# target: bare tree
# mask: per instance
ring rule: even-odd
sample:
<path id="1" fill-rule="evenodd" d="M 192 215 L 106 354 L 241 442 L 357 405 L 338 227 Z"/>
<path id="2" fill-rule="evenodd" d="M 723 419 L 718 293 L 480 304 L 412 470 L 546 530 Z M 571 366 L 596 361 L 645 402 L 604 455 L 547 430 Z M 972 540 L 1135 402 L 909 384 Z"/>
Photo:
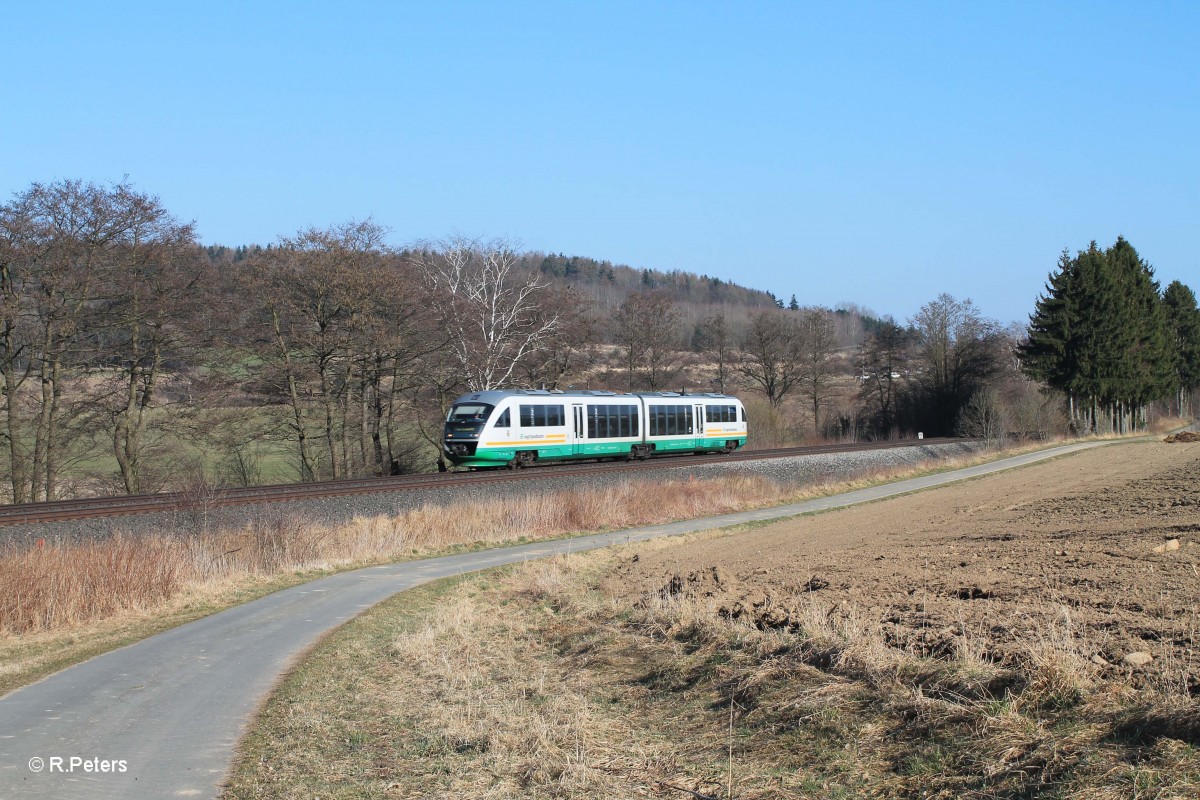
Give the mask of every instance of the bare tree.
<path id="1" fill-rule="evenodd" d="M 677 371 L 676 359 L 679 343 L 679 328 L 682 314 L 666 293 L 660 290 L 648 290 L 630 294 L 613 315 L 614 336 L 624 354 L 627 373 L 628 389 L 634 390 L 636 377 L 641 374 L 643 387 L 652 391 L 664 388 Z"/>
<path id="2" fill-rule="evenodd" d="M 374 273 L 373 305 L 357 327 L 358 341 L 355 347 L 360 383 L 358 390 L 362 432 L 361 443 L 363 464 L 374 474 L 397 474 L 410 470 L 414 446 L 409 432 L 405 397 L 425 382 L 427 361 L 442 358 L 448 341 L 439 328 L 422 276 L 409 260 L 388 256 Z"/>
<path id="3" fill-rule="evenodd" d="M 523 276 L 517 270 L 519 257 L 513 244 L 499 239 L 486 242 L 456 237 L 424 247 L 411 255 L 414 262 L 422 271 L 429 286 L 434 310 L 449 342 L 449 348 L 469 391 L 493 390 L 508 383 L 521 363 L 535 352 L 543 340 L 559 327 L 559 315 L 541 313 L 549 285 L 535 275 Z"/>
<path id="4" fill-rule="evenodd" d="M 922 370 L 919 383 L 925 394 L 923 400 L 926 421 L 937 431 L 952 431 L 961 410 L 973 395 L 999 368 L 1004 340 L 996 323 L 983 317 L 971 300 L 959 301 L 946 293 L 922 307 L 911 322 L 917 336 L 917 351 Z"/>
<path id="5" fill-rule="evenodd" d="M 1007 435 L 1009 426 L 1009 415 L 1002 402 L 997 390 L 991 387 L 983 387 L 974 392 L 960 413 L 956 431 L 961 435 L 984 440 L 985 444 L 990 447 L 1004 440 Z"/>
<path id="6" fill-rule="evenodd" d="M 124 197 L 127 228 L 111 249 L 111 260 L 100 290 L 98 329 L 104 334 L 102 357 L 109 364 L 101 393 L 94 399 L 102 408 L 124 489 L 131 494 L 145 491 L 142 471 L 149 411 L 156 405 L 166 359 L 182 357 L 198 340 L 191 334 L 200 328 L 199 298 L 208 265 L 200 256 L 191 224 L 181 224 L 166 211 L 156 198 L 131 193 Z"/>
<path id="7" fill-rule="evenodd" d="M 559 319 L 556 328 L 542 340 L 536 351 L 523 361 L 520 373 L 525 386 L 558 389 L 573 376 L 577 376 L 595 364 L 597 356 L 595 344 L 599 336 L 600 327 L 582 296 L 575 289 L 550 287 L 544 299 L 539 313 L 544 316 L 555 316 Z"/>
<path id="8" fill-rule="evenodd" d="M 820 435 L 820 412 L 830 401 L 834 381 L 833 356 L 837 348 L 836 326 L 830 312 L 824 309 L 808 309 L 802 313 L 799 324 L 802 355 L 802 392 L 809 404 L 813 414 L 814 433 Z"/>
<path id="9" fill-rule="evenodd" d="M 750 384 L 761 390 L 766 396 L 772 407 L 778 408 L 785 397 L 795 389 L 803 377 L 803 345 L 799 322 L 794 315 L 778 310 L 769 310 L 753 315 L 742 346 L 743 356 L 737 368 Z"/>
<path id="10" fill-rule="evenodd" d="M 87 318 L 93 312 L 97 289 L 111 268 L 114 255 L 136 225 L 144 198 L 124 183 L 108 187 L 74 181 L 63 181 L 51 184 L 34 184 L 0 211 L 3 245 L 0 254 L 0 291 L 3 295 L 3 320 L 0 324 L 0 372 L 3 376 L 9 470 L 14 500 L 54 499 L 62 449 L 70 445 L 63 426 L 80 418 L 76 402 L 64 397 L 63 386 L 73 368 L 86 363 L 85 349 L 96 345 Z M 22 389 L 29 378 L 36 378 L 37 389 L 29 393 Z"/>
<path id="11" fill-rule="evenodd" d="M 703 319 L 698 329 L 697 346 L 717 363 L 715 380 L 718 390 L 723 393 L 727 391 L 731 376 L 730 374 L 734 353 L 733 337 L 724 314 L 713 314 Z"/>
<path id="12" fill-rule="evenodd" d="M 22 443 L 23 435 L 19 410 L 21 389 L 31 373 L 33 361 L 29 358 L 31 343 L 28 327 L 28 304 L 23 294 L 27 255 L 25 251 L 33 223 L 28 211 L 18 202 L 11 205 L 0 206 L 0 374 L 3 378 L 3 390 L 7 467 L 13 502 L 25 501 L 28 480 L 26 451 Z"/>
<path id="13" fill-rule="evenodd" d="M 246 290 L 259 310 L 259 355 L 269 361 L 277 391 L 284 395 L 290 410 L 289 425 L 297 450 L 300 479 L 313 480 L 323 474 L 336 478 L 349 473 L 352 448 L 348 436 L 349 396 L 354 380 L 355 355 L 361 355 L 363 337 L 377 326 L 373 318 L 388 311 L 378 305 L 386 295 L 377 270 L 385 257 L 384 230 L 369 220 L 320 229 L 307 229 L 258 255 L 244 277 Z"/>
<path id="14" fill-rule="evenodd" d="M 907 371 L 907 336 L 904 330 L 891 319 L 886 319 L 861 346 L 859 351 L 860 369 L 860 380 L 859 398 L 870 410 L 873 426 L 878 434 L 885 434 L 896 422 L 896 409 L 901 380 Z"/>

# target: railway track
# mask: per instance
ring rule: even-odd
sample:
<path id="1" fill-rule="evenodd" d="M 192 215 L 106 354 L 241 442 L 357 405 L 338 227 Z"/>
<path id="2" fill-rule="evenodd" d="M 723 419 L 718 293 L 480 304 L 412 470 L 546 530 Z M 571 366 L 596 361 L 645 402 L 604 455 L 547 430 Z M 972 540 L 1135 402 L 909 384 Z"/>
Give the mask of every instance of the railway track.
<path id="1" fill-rule="evenodd" d="M 642 461 L 592 462 L 544 466 L 518 470 L 438 473 L 221 489 L 204 492 L 182 492 L 108 497 L 6 505 L 0 506 L 0 526 L 28 525 L 146 513 L 161 513 L 193 509 L 202 503 L 210 508 L 217 507 L 316 499 L 328 497 L 441 488 L 453 488 L 494 483 L 534 481 L 593 473 L 635 473 L 675 467 L 884 449 L 958 442 L 962 439 L 941 438 L 935 439 L 828 445 L 762 450 L 746 450 L 725 454 L 660 457 Z"/>

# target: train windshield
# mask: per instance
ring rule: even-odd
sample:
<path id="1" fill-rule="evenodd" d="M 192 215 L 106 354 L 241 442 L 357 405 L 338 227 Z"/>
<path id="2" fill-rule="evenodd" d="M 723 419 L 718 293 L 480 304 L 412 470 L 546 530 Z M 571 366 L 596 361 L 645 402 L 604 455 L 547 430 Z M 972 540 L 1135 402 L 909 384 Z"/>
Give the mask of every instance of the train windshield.
<path id="1" fill-rule="evenodd" d="M 494 407 L 488 404 L 478 403 L 461 403 L 452 407 L 447 418 L 448 423 L 464 423 L 483 422 L 487 419 Z"/>

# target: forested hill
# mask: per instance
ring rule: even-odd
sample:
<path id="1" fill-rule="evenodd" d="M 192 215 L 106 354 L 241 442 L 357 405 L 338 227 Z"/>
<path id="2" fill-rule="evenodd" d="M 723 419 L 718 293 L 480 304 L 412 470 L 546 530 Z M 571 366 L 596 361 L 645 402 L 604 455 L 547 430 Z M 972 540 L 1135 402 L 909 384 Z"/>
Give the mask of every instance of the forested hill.
<path id="1" fill-rule="evenodd" d="M 519 256 L 517 267 L 522 272 L 541 275 L 553 283 L 571 287 L 592 298 L 600 308 L 616 307 L 629 293 L 651 289 L 658 290 L 674 303 L 685 304 L 743 307 L 747 309 L 764 309 L 783 304 L 770 292 L 744 287 L 723 279 L 679 270 L 663 271 L 645 268 L 641 269 L 583 256 L 545 253 L 532 251 Z M 275 245 L 250 244 L 235 246 L 211 245 L 204 247 L 209 259 L 216 264 L 237 264 L 257 252 L 273 249 Z M 412 255 L 412 251 L 403 250 L 401 257 Z"/>
<path id="2" fill-rule="evenodd" d="M 535 270 L 550 278 L 573 286 L 586 293 L 601 296 L 607 295 L 615 287 L 622 295 L 647 289 L 659 289 L 673 302 L 705 305 L 729 305 L 753 308 L 767 308 L 777 305 L 776 297 L 769 292 L 749 288 L 718 278 L 677 270 L 666 272 L 649 269 L 638 269 L 580 256 L 549 255 L 535 252 L 526 254 L 522 259 L 522 267 Z"/>

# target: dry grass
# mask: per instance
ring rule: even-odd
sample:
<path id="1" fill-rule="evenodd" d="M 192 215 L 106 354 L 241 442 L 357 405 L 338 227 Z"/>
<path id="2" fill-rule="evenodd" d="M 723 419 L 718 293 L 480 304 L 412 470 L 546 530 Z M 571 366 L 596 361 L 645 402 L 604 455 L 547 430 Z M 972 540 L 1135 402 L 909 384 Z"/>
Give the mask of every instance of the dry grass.
<path id="1" fill-rule="evenodd" d="M 595 587 L 619 556 L 609 552 L 546 561 L 462 580 L 432 599 L 400 597 L 334 635 L 271 701 L 236 771 L 228 797 L 675 797 L 798 798 L 804 797 L 973 798 L 1193 798 L 1200 793 L 1197 701 L 1167 686 L 1142 688 L 1098 676 L 1058 608 L 1029 609 L 1042 631 L 1011 664 L 986 659 L 988 631 L 962 631 L 954 649 L 934 657 L 889 643 L 879 623 L 854 607 L 832 614 L 806 597 L 793 598 L 797 625 L 764 629 L 726 618 L 697 598 L 655 595 L 633 608 L 616 604 Z M 364 730 L 361 741 L 345 732 Z"/>
<path id="2" fill-rule="evenodd" d="M 604 489 L 422 508 L 391 517 L 357 518 L 345 525 L 328 526 L 285 515 L 238 530 L 189 535 L 178 533 L 116 537 L 86 544 L 39 544 L 0 557 L 0 635 L 15 635 L 87 624 L 126 613 L 137 614 L 159 608 L 184 591 L 246 579 L 252 580 L 303 570 L 322 570 L 407 557 L 469 545 L 555 537 L 575 531 L 615 528 L 725 512 L 773 501 L 782 491 L 769 481 L 755 478 L 733 478 L 719 481 L 685 481 L 666 484 L 650 496 L 632 483 Z"/>
<path id="3" fill-rule="evenodd" d="M 280 513 L 239 530 L 124 536 L 83 544 L 46 544 L 0 552 L 0 693 L 57 669 L 203 615 L 339 569 L 437 554 L 459 548 L 561 536 L 581 531 L 618 528 L 721 513 L 781 501 L 786 491 L 762 478 L 735 478 L 718 481 L 683 481 L 660 485 L 652 499 L 634 483 L 599 489 L 422 508 L 395 516 L 364 517 L 335 527 Z"/>
<path id="4" fill-rule="evenodd" d="M 853 479 L 794 488 L 752 476 L 658 484 L 652 493 L 633 483 L 603 488 L 422 508 L 398 515 L 361 518 L 334 527 L 279 513 L 239 530 L 166 531 L 158 535 L 119 536 L 86 544 L 39 544 L 33 548 L 0 550 L 0 681 L 0 692 L 29 681 L 48 671 L 221 608 L 330 571 L 435 554 L 458 548 L 557 537 L 578 532 L 615 529 L 705 516 L 808 499 L 879 483 L 982 462 L 998 456 L 994 453 L 899 469 L 876 470 Z M 1037 449 L 1033 445 L 1006 454 Z"/>

